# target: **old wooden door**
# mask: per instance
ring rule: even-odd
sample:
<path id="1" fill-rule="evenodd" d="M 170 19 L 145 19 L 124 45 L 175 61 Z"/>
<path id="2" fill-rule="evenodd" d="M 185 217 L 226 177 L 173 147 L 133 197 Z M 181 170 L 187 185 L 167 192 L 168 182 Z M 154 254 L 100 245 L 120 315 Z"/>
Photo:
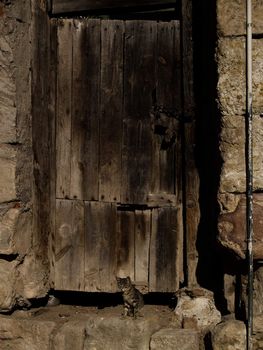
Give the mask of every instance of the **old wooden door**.
<path id="1" fill-rule="evenodd" d="M 170 292 L 176 290 L 182 277 L 182 228 L 180 135 L 178 118 L 181 108 L 180 49 L 179 21 L 162 22 L 134 20 L 130 21 L 90 19 L 67 20 L 53 20 L 52 42 L 56 52 L 56 126 L 55 130 L 56 148 L 56 201 L 54 249 L 54 289 L 96 292 L 116 292 L 116 276 L 130 276 L 143 291 Z"/>

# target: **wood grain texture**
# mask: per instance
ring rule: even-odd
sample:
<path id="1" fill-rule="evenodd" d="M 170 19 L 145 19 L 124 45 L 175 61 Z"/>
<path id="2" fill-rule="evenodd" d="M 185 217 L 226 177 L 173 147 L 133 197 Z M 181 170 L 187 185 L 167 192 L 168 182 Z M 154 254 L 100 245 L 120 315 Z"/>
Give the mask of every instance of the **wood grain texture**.
<path id="1" fill-rule="evenodd" d="M 172 21 L 170 22 L 158 22 L 157 59 L 157 65 L 156 69 L 157 73 L 156 100 L 156 104 L 163 107 L 167 110 L 173 111 L 170 116 L 164 113 L 159 116 L 161 120 L 155 121 L 165 129 L 162 136 L 159 136 L 158 148 L 159 152 L 159 175 L 159 192 L 175 194 L 176 172 L 181 170 L 175 168 L 175 159 L 177 151 L 177 147 L 180 142 L 179 121 L 175 118 L 181 113 L 181 85 L 180 62 L 180 26 L 179 21 Z"/>
<path id="2" fill-rule="evenodd" d="M 199 177 L 195 160 L 196 127 L 195 124 L 195 111 L 193 69 L 193 54 L 192 25 L 192 0 L 184 0 L 182 3 L 182 57 L 183 101 L 183 112 L 184 116 L 193 118 L 193 122 L 184 125 L 184 161 L 185 167 L 184 171 L 185 177 L 184 181 L 185 185 L 183 190 L 185 193 L 185 232 L 186 260 L 185 264 L 186 278 L 185 282 L 190 286 L 193 286 L 197 284 L 196 273 L 196 269 L 198 261 L 198 253 L 196 247 L 198 228 L 200 218 L 199 197 Z"/>
<path id="3" fill-rule="evenodd" d="M 58 21 L 58 56 L 57 79 L 57 90 L 56 135 L 56 198 L 69 198 L 70 196 L 71 160 L 71 105 L 72 89 L 71 91 L 72 83 L 72 28 L 73 24 L 71 20 L 63 21 Z"/>
<path id="4" fill-rule="evenodd" d="M 94 202 L 85 202 L 85 290 L 91 292 L 105 291 L 109 292 L 116 291 L 116 279 L 115 281 L 117 260 L 116 249 L 117 244 L 116 241 L 116 206 L 110 203 Z"/>
<path id="5" fill-rule="evenodd" d="M 108 202 L 120 202 L 121 176 L 121 148 L 122 142 L 123 94 L 123 51 L 124 21 L 102 21 L 101 30 L 101 103 L 100 126 L 100 157 L 99 162 L 100 166 L 99 171 L 99 199 Z"/>
<path id="6" fill-rule="evenodd" d="M 56 20 L 52 20 L 49 22 L 50 28 L 50 56 L 49 79 L 49 105 L 48 103 L 49 109 L 50 130 L 49 134 L 50 140 L 50 207 L 50 211 L 49 216 L 51 224 L 49 239 L 50 275 L 51 287 L 53 288 L 55 270 L 54 271 L 55 265 L 55 245 L 54 247 L 56 229 L 55 225 L 56 215 L 53 214 L 56 212 L 56 172 L 53 170 L 56 169 L 56 126 L 56 100 L 57 92 L 56 88 L 57 66 L 57 24 Z"/>
<path id="7" fill-rule="evenodd" d="M 136 210 L 135 213 L 135 266 L 134 279 L 136 284 L 139 288 L 145 292 L 148 291 L 149 259 L 149 250 L 151 227 L 151 210 Z"/>
<path id="8" fill-rule="evenodd" d="M 84 206 L 82 201 L 60 200 L 56 200 L 56 225 L 55 248 L 55 289 L 62 290 L 73 290 L 80 291 L 84 289 Z"/>
<path id="9" fill-rule="evenodd" d="M 174 207 L 168 208 L 160 208 L 152 210 L 152 227 L 150 247 L 149 285 L 149 291 L 156 292 L 173 292 L 179 288 L 179 278 L 180 272 L 179 270 L 181 266 L 178 266 L 178 254 L 180 254 L 180 248 L 183 248 L 179 244 L 180 241 L 178 235 L 178 216 L 177 214 L 178 208 Z"/>
<path id="10" fill-rule="evenodd" d="M 72 128 L 71 157 L 70 198 L 84 199 L 84 190 L 86 181 L 84 169 L 85 160 L 84 157 L 85 133 L 86 133 L 85 126 L 85 119 L 87 118 L 86 103 L 86 87 L 85 83 L 87 79 L 86 75 L 87 63 L 86 61 L 87 57 L 85 53 L 86 31 L 86 22 L 82 20 L 74 20 L 72 27 L 72 111 L 71 124 Z"/>
<path id="11" fill-rule="evenodd" d="M 85 34 L 85 46 L 84 53 L 86 57 L 85 60 L 84 80 L 85 107 L 85 118 L 83 127 L 85 131 L 83 151 L 83 197 L 87 200 L 98 200 L 99 192 L 98 186 L 99 170 L 99 126 L 100 104 L 100 56 L 101 48 L 100 44 L 101 40 L 101 21 L 96 19 L 91 19 L 87 21 L 87 26 Z"/>
<path id="12" fill-rule="evenodd" d="M 155 88 L 155 58 L 156 28 L 156 22 L 131 21 L 127 21 L 125 27 L 125 49 L 124 90 L 124 107 L 123 138 L 122 161 L 122 194 L 121 199 L 122 203 L 140 203 L 145 202 L 147 195 L 150 191 L 151 186 L 152 154 L 152 131 L 150 113 L 152 106 L 152 95 Z"/>
<path id="13" fill-rule="evenodd" d="M 79 11 L 84 11 L 98 9 L 106 9 L 126 7 L 139 6 L 159 5 L 166 4 L 175 4 L 176 0 L 142 0 L 144 1 L 136 0 L 95 0 L 52 0 L 52 13 L 54 14 Z"/>
<path id="14" fill-rule="evenodd" d="M 117 249 L 117 276 L 121 277 L 125 277 L 129 276 L 134 282 L 134 230 L 135 220 L 134 211 L 124 210 L 118 210 L 117 214 L 118 218 L 117 234 L 118 238 Z"/>

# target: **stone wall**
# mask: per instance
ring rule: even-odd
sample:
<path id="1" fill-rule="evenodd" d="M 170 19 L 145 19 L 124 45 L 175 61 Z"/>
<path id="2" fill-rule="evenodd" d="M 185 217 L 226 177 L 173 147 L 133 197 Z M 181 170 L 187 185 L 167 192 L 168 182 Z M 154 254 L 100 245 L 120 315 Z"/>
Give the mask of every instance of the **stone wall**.
<path id="1" fill-rule="evenodd" d="M 222 165 L 218 196 L 220 211 L 218 239 L 226 249 L 233 253 L 237 258 L 241 258 L 240 263 L 236 265 L 240 271 L 236 270 L 233 274 L 241 271 L 241 261 L 245 258 L 246 242 L 246 226 L 245 222 L 246 210 L 245 192 L 246 188 L 245 143 L 246 73 L 246 63 L 245 38 L 246 28 L 245 24 L 246 18 L 246 2 L 241 0 L 217 0 L 217 31 L 218 37 L 216 55 L 218 78 L 217 88 L 218 104 L 221 125 L 219 149 L 222 159 Z M 262 116 L 263 108 L 263 23 L 262 19 L 263 7 L 263 0 L 253 0 L 253 112 L 253 136 L 254 188 L 257 192 L 254 199 L 254 209 L 255 241 L 254 246 L 256 259 L 263 259 L 262 217 L 263 213 L 262 201 L 263 197 L 263 120 Z M 234 281 L 226 276 L 225 280 Z"/>
<path id="2" fill-rule="evenodd" d="M 17 303 L 23 305 L 30 298 L 44 297 L 47 290 L 47 269 L 40 260 L 35 258 L 33 226 L 34 208 L 33 194 L 34 190 L 34 158 L 32 146 L 32 93 L 31 89 L 32 77 L 32 49 L 35 44 L 32 40 L 33 5 L 30 0 L 22 0 L 18 1 L 0 0 L 0 121 L 1 125 L 0 132 L 0 252 L 0 311 L 8 311 Z"/>

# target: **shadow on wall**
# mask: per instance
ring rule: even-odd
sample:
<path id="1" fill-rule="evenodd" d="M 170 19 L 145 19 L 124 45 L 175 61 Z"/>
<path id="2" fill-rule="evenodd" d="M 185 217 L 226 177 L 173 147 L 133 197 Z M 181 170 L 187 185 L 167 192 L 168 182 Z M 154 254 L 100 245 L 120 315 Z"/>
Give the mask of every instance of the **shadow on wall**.
<path id="1" fill-rule="evenodd" d="M 224 272 L 224 254 L 218 245 L 216 240 L 217 232 L 217 223 L 219 212 L 219 207 L 217 201 L 217 194 L 219 186 L 222 161 L 219 150 L 220 126 L 220 115 L 217 106 L 217 69 L 215 59 L 215 52 L 217 35 L 216 30 L 216 1 L 206 0 L 202 0 L 198 2 L 193 2 L 193 29 L 194 51 L 194 73 L 196 105 L 197 109 L 196 140 L 196 155 L 197 163 L 200 179 L 200 222 L 198 230 L 197 243 L 197 248 L 199 255 L 199 260 L 197 268 L 197 281 L 203 287 L 213 291 L 215 297 L 216 305 L 223 314 L 227 312 L 226 307 L 226 302 L 224 298 L 223 282 Z"/>

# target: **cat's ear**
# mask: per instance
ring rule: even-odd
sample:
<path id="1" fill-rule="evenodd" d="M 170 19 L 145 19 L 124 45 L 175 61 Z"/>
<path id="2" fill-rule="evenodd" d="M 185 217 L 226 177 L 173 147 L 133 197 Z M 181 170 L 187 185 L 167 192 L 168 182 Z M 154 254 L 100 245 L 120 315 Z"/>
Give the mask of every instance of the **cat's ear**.
<path id="1" fill-rule="evenodd" d="M 129 277 L 128 275 L 127 280 L 131 283 L 130 275 Z"/>

